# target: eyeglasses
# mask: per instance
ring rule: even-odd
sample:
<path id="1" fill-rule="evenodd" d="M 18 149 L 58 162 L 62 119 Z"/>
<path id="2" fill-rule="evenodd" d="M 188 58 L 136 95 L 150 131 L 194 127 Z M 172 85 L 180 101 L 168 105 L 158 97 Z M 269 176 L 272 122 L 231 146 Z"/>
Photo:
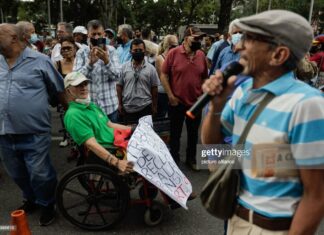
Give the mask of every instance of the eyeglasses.
<path id="1" fill-rule="evenodd" d="M 236 31 L 238 32 L 233 32 L 232 35 L 240 33 L 241 34 L 243 33 L 240 31 Z"/>
<path id="2" fill-rule="evenodd" d="M 253 34 L 243 33 L 242 38 L 241 36 L 241 41 L 243 45 L 247 41 L 257 41 L 266 43 L 271 44 L 277 46 L 278 44 L 279 43 L 275 42 L 273 37 L 263 36 L 265 35 Z"/>
<path id="3" fill-rule="evenodd" d="M 71 51 L 73 48 L 69 46 L 65 46 L 67 47 L 61 47 L 61 51 Z"/>

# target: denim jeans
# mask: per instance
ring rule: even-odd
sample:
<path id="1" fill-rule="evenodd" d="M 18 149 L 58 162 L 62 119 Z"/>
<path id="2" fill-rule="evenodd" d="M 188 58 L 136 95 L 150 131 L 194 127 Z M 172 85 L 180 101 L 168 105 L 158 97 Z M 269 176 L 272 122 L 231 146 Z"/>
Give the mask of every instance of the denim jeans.
<path id="1" fill-rule="evenodd" d="M 114 123 L 117 123 L 118 121 L 118 110 L 117 110 L 113 112 L 112 113 L 107 115 L 110 121 Z"/>
<path id="2" fill-rule="evenodd" d="M 50 133 L 44 134 L 14 134 L 0 135 L 0 156 L 2 157 L 3 163 L 9 175 L 20 188 L 23 192 L 23 197 L 27 200 L 33 201 L 40 205 L 47 206 L 47 205 L 55 202 L 55 190 L 57 182 L 56 172 L 53 166 L 52 166 L 49 154 L 51 141 Z"/>

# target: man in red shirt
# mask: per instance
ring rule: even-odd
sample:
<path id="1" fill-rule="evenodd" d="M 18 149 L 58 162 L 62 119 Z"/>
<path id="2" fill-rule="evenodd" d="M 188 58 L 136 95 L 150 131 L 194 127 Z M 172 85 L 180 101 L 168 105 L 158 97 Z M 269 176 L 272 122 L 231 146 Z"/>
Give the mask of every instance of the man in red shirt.
<path id="1" fill-rule="evenodd" d="M 186 29 L 184 36 L 184 41 L 182 45 L 170 51 L 163 64 L 162 68 L 161 81 L 169 99 L 170 134 L 170 145 L 171 153 L 176 163 L 179 163 L 180 159 L 179 153 L 181 132 L 184 120 L 185 120 L 187 129 L 187 139 L 186 160 L 186 164 L 194 170 L 197 170 L 195 155 L 196 153 L 196 147 L 198 140 L 198 130 L 201 120 L 201 112 L 194 120 L 186 118 L 185 113 L 195 102 L 202 93 L 201 86 L 203 82 L 208 76 L 208 72 L 205 55 L 201 48 L 201 41 L 206 34 L 196 27 L 190 27 Z"/>

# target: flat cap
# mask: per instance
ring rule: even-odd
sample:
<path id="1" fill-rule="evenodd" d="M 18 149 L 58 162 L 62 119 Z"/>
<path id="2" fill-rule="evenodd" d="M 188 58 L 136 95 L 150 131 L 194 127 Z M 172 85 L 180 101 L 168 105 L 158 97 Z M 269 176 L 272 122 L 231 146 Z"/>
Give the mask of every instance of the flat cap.
<path id="1" fill-rule="evenodd" d="M 254 33 L 271 37 L 273 37 L 275 42 L 287 46 L 295 57 L 300 60 L 302 59 L 309 50 L 311 46 L 313 38 L 313 31 L 311 26 L 304 17 L 292 12 L 284 10 L 270 10 L 254 15 L 246 17 L 241 18 L 233 25 L 239 28 L 243 31 Z"/>

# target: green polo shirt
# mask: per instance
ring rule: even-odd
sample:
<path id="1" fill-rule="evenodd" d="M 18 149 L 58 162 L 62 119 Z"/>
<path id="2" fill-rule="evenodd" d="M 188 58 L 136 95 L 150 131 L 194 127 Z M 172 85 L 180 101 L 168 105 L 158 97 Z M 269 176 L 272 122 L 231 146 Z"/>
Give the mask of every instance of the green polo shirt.
<path id="1" fill-rule="evenodd" d="M 105 113 L 97 106 L 91 102 L 87 107 L 86 105 L 74 102 L 70 102 L 69 107 L 64 116 L 64 121 L 65 127 L 72 137 L 75 142 L 80 145 L 92 137 L 96 139 L 98 143 L 105 147 L 113 144 L 114 139 L 114 135 L 113 128 L 108 127 L 107 124 L 109 120 Z"/>

